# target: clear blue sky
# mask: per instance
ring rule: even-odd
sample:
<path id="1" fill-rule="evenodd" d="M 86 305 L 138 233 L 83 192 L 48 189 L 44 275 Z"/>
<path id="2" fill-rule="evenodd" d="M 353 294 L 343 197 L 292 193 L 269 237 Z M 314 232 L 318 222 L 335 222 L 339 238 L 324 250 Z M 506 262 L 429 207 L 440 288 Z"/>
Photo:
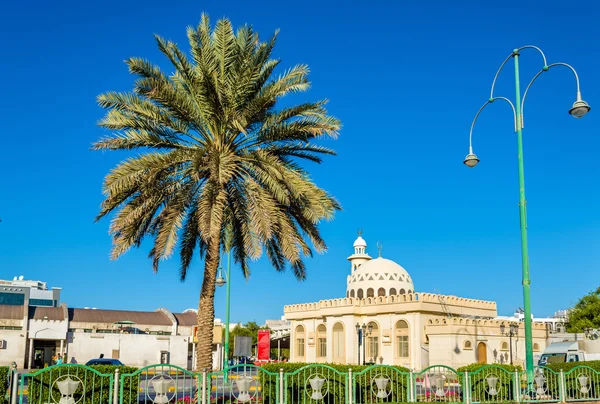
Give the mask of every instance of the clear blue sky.
<path id="1" fill-rule="evenodd" d="M 91 152 L 88 147 L 105 132 L 95 125 L 103 113 L 94 100 L 104 90 L 130 90 L 133 81 L 122 60 L 139 55 L 164 64 L 151 34 L 158 33 L 185 46 L 185 27 L 197 23 L 204 10 L 215 20 L 225 15 L 237 26 L 250 23 L 266 38 L 277 28 L 282 29 L 275 53 L 286 67 L 306 62 L 312 69 L 313 90 L 293 100 L 330 98 L 330 110 L 345 124 L 338 141 L 329 142 L 340 154 L 311 169 L 317 182 L 339 198 L 345 210 L 321 227 L 330 252 L 308 261 L 308 281 L 299 284 L 290 273 L 278 274 L 263 259 L 252 265 L 252 278 L 245 283 L 236 267 L 233 278 L 232 321 L 262 320 L 282 316 L 283 305 L 343 296 L 357 227 L 362 227 L 372 256 L 376 256 L 376 241 L 383 242 L 383 255 L 403 265 L 414 279 L 416 290 L 498 301 L 499 314 L 508 314 L 522 304 L 516 147 L 509 108 L 499 103 L 485 110 L 475 129 L 475 151 L 482 160 L 477 169 L 468 169 L 461 163 L 468 150 L 468 129 L 475 112 L 486 99 L 496 69 L 513 48 L 532 43 L 544 49 L 550 62 L 570 62 L 581 74 L 583 97 L 593 106 L 590 115 L 578 121 L 566 113 L 576 98 L 573 75 L 559 68 L 544 75 L 531 92 L 526 110 L 525 151 L 533 311 L 539 317 L 569 306 L 600 283 L 600 194 L 599 189 L 600 61 L 600 5 L 590 0 L 571 5 L 563 1 L 491 2 L 438 0 L 426 2 L 308 0 L 303 2 L 261 1 L 71 1 L 37 1 L 4 3 L 0 15 L 2 136 L 0 166 L 0 278 L 22 275 L 64 288 L 63 300 L 72 307 L 150 310 L 163 306 L 178 311 L 197 306 L 203 264 L 198 259 L 186 284 L 178 282 L 177 259 L 164 264 L 155 276 L 146 255 L 150 247 L 132 251 L 116 262 L 110 262 L 109 220 L 93 223 L 100 203 L 102 178 L 126 154 Z M 543 66 L 533 50 L 522 53 L 523 82 Z M 514 97 L 512 64 L 500 76 L 497 95 Z M 224 290 L 217 291 L 217 316 L 224 317 Z"/>

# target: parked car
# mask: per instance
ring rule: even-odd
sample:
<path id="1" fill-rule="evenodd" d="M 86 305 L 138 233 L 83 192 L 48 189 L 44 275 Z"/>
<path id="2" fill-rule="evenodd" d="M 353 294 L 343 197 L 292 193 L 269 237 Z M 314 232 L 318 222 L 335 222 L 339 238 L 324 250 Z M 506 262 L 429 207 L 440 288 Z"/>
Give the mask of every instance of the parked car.
<path id="1" fill-rule="evenodd" d="M 117 359 L 105 358 L 99 358 L 97 359 L 93 359 L 87 362 L 85 366 L 102 365 L 123 366 L 125 365 Z"/>

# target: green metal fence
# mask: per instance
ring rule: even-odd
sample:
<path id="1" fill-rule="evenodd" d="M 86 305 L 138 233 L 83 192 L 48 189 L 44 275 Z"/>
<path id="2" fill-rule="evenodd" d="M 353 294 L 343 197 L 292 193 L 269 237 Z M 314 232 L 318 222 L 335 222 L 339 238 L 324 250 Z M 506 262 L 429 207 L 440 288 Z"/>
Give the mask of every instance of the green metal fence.
<path id="1" fill-rule="evenodd" d="M 223 404 L 242 403 L 255 403 L 276 404 L 280 403 L 280 392 L 281 386 L 279 373 L 271 373 L 257 366 L 244 364 L 231 367 L 223 371 L 204 374 L 203 376 L 206 380 L 204 392 L 205 399 L 204 403 Z"/>
<path id="2" fill-rule="evenodd" d="M 20 378 L 20 385 L 19 404 L 113 404 L 113 388 L 114 376 L 110 374 L 103 374 L 91 368 L 76 364 L 66 364 L 45 368 L 33 373 L 22 374 Z"/>
<path id="3" fill-rule="evenodd" d="M 597 371 L 587 366 L 578 366 L 563 374 L 564 380 L 564 387 L 565 401 L 600 401 L 600 372 Z"/>
<path id="4" fill-rule="evenodd" d="M 463 389 L 462 386 L 462 379 L 455 369 L 445 366 L 438 365 L 429 367 L 418 373 L 415 373 L 414 382 L 415 401 L 420 402 L 429 402 L 433 401 L 442 402 L 461 402 Z"/>
<path id="5" fill-rule="evenodd" d="M 468 394 L 468 398 L 471 403 L 494 403 L 512 401 L 516 401 L 519 387 L 517 383 L 519 379 L 519 372 L 511 372 L 499 366 L 491 365 L 484 366 L 470 373 L 466 373 L 463 378 L 465 387 L 465 395 Z"/>
<path id="6" fill-rule="evenodd" d="M 331 367 L 324 365 L 314 364 L 316 365 L 308 365 L 285 375 L 284 392 L 284 399 L 286 404 L 311 404 L 315 403 L 334 404 L 347 404 L 349 395 L 348 387 L 349 373 L 341 372 Z"/>
<path id="7" fill-rule="evenodd" d="M 190 404 L 197 401 L 199 384 L 197 374 L 173 365 L 163 364 L 144 367 L 132 373 L 120 375 L 119 386 L 119 404 L 166 404 L 170 403 L 185 404 Z"/>
<path id="8" fill-rule="evenodd" d="M 400 370 L 390 366 L 382 365 L 375 365 L 358 372 L 352 374 L 351 388 L 353 399 L 353 403 L 357 404 L 386 403 L 400 403 L 409 401 L 411 378 L 411 374 Z"/>
<path id="9" fill-rule="evenodd" d="M 114 374 L 105 374 L 93 368 L 75 364 L 64 364 L 50 367 L 15 377 L 11 390 L 20 393 L 11 399 L 11 404 L 236 404 L 240 403 L 259 404 L 360 404 L 422 402 L 452 402 L 468 404 L 517 402 L 524 403 L 600 401 L 600 372 L 584 365 L 575 367 L 566 372 L 557 372 L 545 367 L 535 367 L 532 383 L 528 386 L 526 372 L 509 371 L 500 366 L 487 365 L 470 372 L 460 373 L 448 366 L 431 366 L 417 373 L 406 372 L 392 366 L 376 365 L 354 372 L 349 368 L 345 372 L 323 364 L 311 364 L 290 372 L 271 372 L 253 365 L 239 365 L 220 372 L 192 372 L 176 366 L 164 364 L 148 366 L 122 375 L 117 368 Z"/>

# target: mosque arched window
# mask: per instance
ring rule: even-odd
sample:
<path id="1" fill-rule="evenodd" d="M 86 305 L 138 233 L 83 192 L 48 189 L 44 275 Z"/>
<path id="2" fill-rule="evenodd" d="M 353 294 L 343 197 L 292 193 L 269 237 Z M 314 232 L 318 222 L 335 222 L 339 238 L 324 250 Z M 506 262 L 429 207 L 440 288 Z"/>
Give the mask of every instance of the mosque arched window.
<path id="1" fill-rule="evenodd" d="M 323 360 L 327 357 L 327 353 L 326 326 L 324 324 L 320 324 L 317 328 L 317 358 Z"/>
<path id="2" fill-rule="evenodd" d="M 301 358 L 303 359 L 305 355 L 305 331 L 303 326 L 302 325 L 298 325 L 295 330 L 295 346 L 296 350 L 295 355 L 297 358 Z"/>
<path id="3" fill-rule="evenodd" d="M 363 289 L 358 289 L 357 294 L 357 296 L 359 299 L 363 299 L 364 298 Z"/>
<path id="4" fill-rule="evenodd" d="M 333 330 L 333 363 L 345 363 L 345 336 L 343 323 L 339 322 L 334 325 Z"/>
<path id="5" fill-rule="evenodd" d="M 397 292 L 395 288 L 391 288 L 389 293 L 391 297 L 392 296 L 394 296 L 398 293 Z"/>
<path id="6" fill-rule="evenodd" d="M 401 359 L 409 358 L 410 354 L 409 347 L 409 327 L 407 322 L 403 320 L 399 320 L 396 324 L 395 328 L 396 334 L 396 358 L 403 358 Z"/>
<path id="7" fill-rule="evenodd" d="M 404 289 L 400 289 L 399 294 L 404 295 L 406 292 Z"/>
<path id="8" fill-rule="evenodd" d="M 365 297 L 374 297 L 374 289 L 372 288 L 368 288 L 367 291 L 367 296 Z"/>
<path id="9" fill-rule="evenodd" d="M 379 335 L 380 331 L 377 322 L 370 322 L 368 325 L 371 330 L 370 334 L 367 334 L 366 343 L 366 358 L 368 362 L 375 363 L 378 361 L 379 353 Z"/>
<path id="10" fill-rule="evenodd" d="M 350 292 L 350 297 L 353 298 L 355 297 L 355 292 L 356 291 L 352 290 Z"/>
<path id="11" fill-rule="evenodd" d="M 385 289 L 383 288 L 379 288 L 378 291 L 377 295 L 380 296 L 385 296 Z"/>

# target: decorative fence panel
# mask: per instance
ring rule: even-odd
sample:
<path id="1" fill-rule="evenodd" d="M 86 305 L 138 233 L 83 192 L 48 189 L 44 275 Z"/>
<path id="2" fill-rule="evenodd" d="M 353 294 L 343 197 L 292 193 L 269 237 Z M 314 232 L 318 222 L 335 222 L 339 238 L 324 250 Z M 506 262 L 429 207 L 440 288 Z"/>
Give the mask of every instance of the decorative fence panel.
<path id="1" fill-rule="evenodd" d="M 348 403 L 348 373 L 342 372 L 325 365 L 308 365 L 285 375 L 284 398 L 286 404 L 307 404 L 305 403 L 341 404 Z"/>
<path id="2" fill-rule="evenodd" d="M 535 367 L 534 370 L 533 380 L 528 388 L 527 373 L 523 372 L 520 373 L 521 383 L 521 401 L 540 402 L 561 402 L 561 372 L 557 372 L 545 367 Z"/>
<path id="3" fill-rule="evenodd" d="M 253 365 L 238 365 L 230 368 L 225 371 L 210 373 L 206 375 L 206 391 L 205 403 L 223 404 L 242 403 L 253 403 L 276 404 L 280 403 L 279 399 L 280 395 L 280 375 L 277 373 L 272 373 Z"/>
<path id="4" fill-rule="evenodd" d="M 114 376 L 110 374 L 103 374 L 94 369 L 79 364 L 66 364 L 45 368 L 33 373 L 21 374 L 20 385 L 19 404 L 113 404 L 113 388 Z"/>
<path id="5" fill-rule="evenodd" d="M 119 404 L 165 404 L 169 403 L 186 404 L 190 404 L 198 399 L 198 375 L 176 366 L 163 364 L 144 367 L 132 373 L 121 375 L 119 383 Z"/>
<path id="6" fill-rule="evenodd" d="M 565 397 L 566 401 L 600 401 L 600 372 L 597 371 L 587 366 L 578 366 L 564 373 Z"/>
<path id="7" fill-rule="evenodd" d="M 518 377 L 518 373 L 511 372 L 499 366 L 488 365 L 467 374 L 468 381 L 462 384 L 469 387 L 464 390 L 468 392 L 471 403 L 498 402 L 515 401 L 517 396 L 518 382 L 515 378 Z"/>
<path id="8" fill-rule="evenodd" d="M 411 374 L 399 370 L 393 367 L 384 365 L 375 365 L 359 372 L 353 373 L 351 382 L 354 404 L 387 403 L 400 403 L 409 401 L 410 392 Z"/>
<path id="9" fill-rule="evenodd" d="M 431 366 L 418 373 L 415 374 L 415 386 L 414 388 L 416 401 L 421 402 L 441 401 L 444 402 L 463 402 L 462 393 L 463 393 L 462 382 L 462 377 L 452 368 L 445 366 Z"/>

